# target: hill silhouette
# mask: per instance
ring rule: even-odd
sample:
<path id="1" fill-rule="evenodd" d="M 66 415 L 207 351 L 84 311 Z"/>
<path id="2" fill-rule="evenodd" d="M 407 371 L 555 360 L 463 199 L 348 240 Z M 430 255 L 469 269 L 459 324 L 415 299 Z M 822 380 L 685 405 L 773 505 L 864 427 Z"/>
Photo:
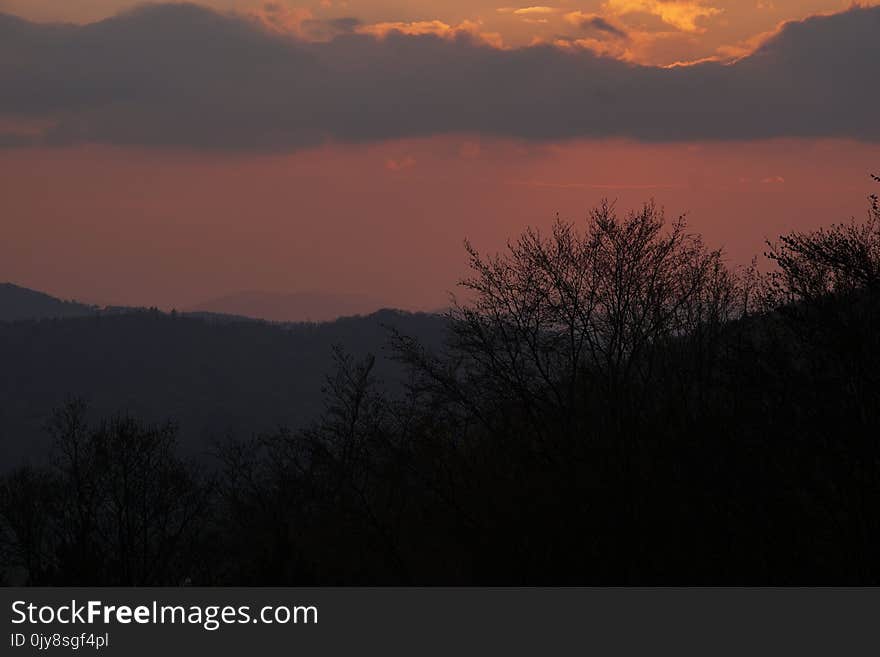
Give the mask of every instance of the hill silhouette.
<path id="1" fill-rule="evenodd" d="M 354 353 L 375 353 L 380 356 L 378 370 L 392 387 L 402 368 L 385 357 L 388 327 L 396 327 L 438 342 L 445 322 L 437 316 L 383 310 L 367 316 L 346 318 L 327 323 L 275 324 L 221 315 L 194 316 L 141 309 L 116 309 L 107 313 L 76 304 L 59 308 L 89 313 L 80 316 L 0 323 L 0 361 L 4 364 L 0 383 L 0 439 L 5 455 L 2 464 L 4 470 L 26 460 L 42 461 L 47 444 L 45 425 L 53 409 L 73 395 L 87 400 L 97 415 L 125 410 L 155 422 L 171 416 L 180 426 L 184 450 L 192 454 L 206 450 L 210 437 L 274 430 L 281 426 L 301 426 L 321 413 L 324 378 L 333 371 L 333 345 L 343 344 Z"/>
<path id="2" fill-rule="evenodd" d="M 203 302 L 184 309 L 187 312 L 226 314 L 279 322 L 330 321 L 341 317 L 373 313 L 382 305 L 362 295 L 329 294 L 313 292 L 290 293 L 286 294 L 261 291 L 244 291 Z"/>
<path id="3" fill-rule="evenodd" d="M 0 283 L 0 321 L 11 321 L 20 320 L 87 316 L 95 313 L 96 307 L 72 301 L 63 301 L 47 294 L 8 283 Z"/>

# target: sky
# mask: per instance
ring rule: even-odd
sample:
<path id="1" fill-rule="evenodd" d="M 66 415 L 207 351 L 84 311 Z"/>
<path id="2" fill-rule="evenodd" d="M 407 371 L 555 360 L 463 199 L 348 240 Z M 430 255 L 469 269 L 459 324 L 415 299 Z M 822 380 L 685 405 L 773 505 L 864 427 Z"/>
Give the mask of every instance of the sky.
<path id="1" fill-rule="evenodd" d="M 363 31 L 384 32 L 394 27 L 414 33 L 441 33 L 461 28 L 509 48 L 538 42 L 568 42 L 641 63 L 662 65 L 711 57 L 729 58 L 748 53 L 759 41 L 776 31 L 781 23 L 844 10 L 853 4 L 845 0 L 562 0 L 548 5 L 506 4 L 507 0 L 318 0 L 303 2 L 296 0 L 204 0 L 199 4 L 219 11 L 258 16 L 271 25 L 299 33 L 314 38 L 326 38 L 314 23 L 355 18 Z M 142 4 L 137 0 L 0 0 L 0 10 L 32 20 L 85 23 L 97 21 Z"/>
<path id="2" fill-rule="evenodd" d="M 312 3 L 215 0 L 194 5 L 137 4 L 122 0 L 0 0 L 0 199 L 0 279 L 91 302 L 183 308 L 242 290 L 367 295 L 381 305 L 418 309 L 442 308 L 465 269 L 464 238 L 487 251 L 497 250 L 527 225 L 547 227 L 556 215 L 578 221 L 603 198 L 615 199 L 622 212 L 653 197 L 672 216 L 687 212 L 691 227 L 736 264 L 746 263 L 779 233 L 862 216 L 873 186 L 867 173 L 880 170 L 880 7 L 828 1 L 597 0 L 526 6 L 474 1 L 327 0 Z"/>

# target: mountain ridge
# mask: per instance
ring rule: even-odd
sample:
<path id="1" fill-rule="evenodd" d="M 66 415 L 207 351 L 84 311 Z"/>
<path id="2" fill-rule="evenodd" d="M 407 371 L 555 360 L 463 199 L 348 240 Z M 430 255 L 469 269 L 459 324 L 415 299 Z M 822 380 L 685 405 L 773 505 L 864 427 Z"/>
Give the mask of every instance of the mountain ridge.
<path id="1" fill-rule="evenodd" d="M 345 317 L 368 316 L 384 310 L 398 310 L 357 294 L 334 294 L 315 292 L 280 293 L 257 290 L 247 290 L 222 296 L 171 311 L 179 315 L 216 321 L 253 321 L 286 324 L 331 322 Z M 114 314 L 154 310 L 152 306 L 103 305 L 63 299 L 42 291 L 8 282 L 0 283 L 0 321 L 23 321 L 88 316 L 98 314 Z"/>
<path id="2" fill-rule="evenodd" d="M 368 314 L 381 308 L 381 304 L 363 295 L 355 294 L 336 294 L 306 291 L 285 293 L 260 290 L 243 290 L 214 298 L 185 308 L 182 311 L 187 313 L 202 312 L 230 315 L 281 322 L 318 321 L 331 321 L 339 317 Z"/>
<path id="3" fill-rule="evenodd" d="M 75 396 L 84 399 L 99 416 L 131 413 L 157 424 L 171 419 L 180 426 L 183 450 L 196 458 L 210 448 L 211 440 L 227 435 L 243 436 L 276 430 L 280 426 L 301 427 L 315 419 L 324 407 L 322 389 L 335 370 L 334 348 L 340 344 L 355 358 L 376 355 L 375 375 L 386 389 L 395 389 L 402 384 L 403 369 L 388 348 L 389 327 L 420 338 L 427 344 L 439 345 L 445 330 L 445 320 L 438 315 L 385 309 L 366 315 L 339 318 L 329 322 L 282 323 L 220 315 L 204 315 L 122 307 L 106 309 L 74 305 L 75 309 L 89 308 L 87 314 L 0 321 L 0 358 L 4 376 L 0 376 L 0 444 L 5 455 L 0 470 L 40 459 L 49 439 L 45 428 L 53 410 Z"/>
<path id="4" fill-rule="evenodd" d="M 8 282 L 2 282 L 0 286 L 0 321 L 15 321 L 31 319 L 47 319 L 67 317 L 84 316 L 96 313 L 99 307 L 70 300 L 63 300 L 43 292 L 35 290 Z"/>

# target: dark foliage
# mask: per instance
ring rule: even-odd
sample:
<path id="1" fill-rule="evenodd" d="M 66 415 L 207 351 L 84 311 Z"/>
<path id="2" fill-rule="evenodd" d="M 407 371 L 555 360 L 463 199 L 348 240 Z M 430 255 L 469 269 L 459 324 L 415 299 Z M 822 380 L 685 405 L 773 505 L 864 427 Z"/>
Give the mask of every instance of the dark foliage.
<path id="1" fill-rule="evenodd" d="M 95 426 L 88 425 L 84 403 L 72 400 L 54 415 L 49 429 L 53 437 L 53 466 L 43 469 L 21 468 L 5 480 L 0 495 L 4 519 L 2 553 L 10 567 L 25 567 L 30 584 L 46 584 L 171 585 L 181 583 L 190 575 L 201 575 L 201 571 L 193 571 L 209 511 L 210 484 L 195 468 L 175 455 L 176 429 L 172 426 L 146 426 L 129 417 L 119 416 Z"/>
<path id="2" fill-rule="evenodd" d="M 0 322 L 0 475 L 25 462 L 41 464 L 49 446 L 44 428 L 52 409 L 62 405 L 71 394 L 86 399 L 95 416 L 108 416 L 121 411 L 155 424 L 171 416 L 179 427 L 179 441 L 186 454 L 198 457 L 209 447 L 211 436 L 273 431 L 282 425 L 298 429 L 314 421 L 322 411 L 321 381 L 333 369 L 332 346 L 339 343 L 358 353 L 377 353 L 377 369 L 386 386 L 392 389 L 403 373 L 384 348 L 388 325 L 423 337 L 429 343 L 439 343 L 445 322 L 439 316 L 383 310 L 368 316 L 345 318 L 322 324 L 276 324 L 222 317 L 203 318 L 146 309 L 122 309 L 74 318 Z"/>

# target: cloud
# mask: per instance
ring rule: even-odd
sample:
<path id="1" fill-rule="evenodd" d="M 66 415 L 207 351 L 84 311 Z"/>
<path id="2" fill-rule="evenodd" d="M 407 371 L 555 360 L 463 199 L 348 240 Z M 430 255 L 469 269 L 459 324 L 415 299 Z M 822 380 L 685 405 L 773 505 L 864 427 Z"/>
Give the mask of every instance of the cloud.
<path id="1" fill-rule="evenodd" d="M 581 48 L 543 45 L 512 49 L 490 47 L 472 29 L 417 27 L 409 35 L 396 28 L 363 34 L 361 24 L 347 22 L 331 40 L 315 42 L 271 29 L 252 17 L 218 13 L 190 5 L 151 5 L 90 25 L 42 25 L 0 14 L 0 114 L 9 124 L 41 126 L 38 131 L 0 130 L 0 145 L 61 144 L 88 142 L 215 149 L 288 150 L 330 142 L 351 143 L 455 133 L 546 140 L 574 138 L 621 137 L 652 141 L 757 139 L 779 137 L 842 137 L 880 142 L 876 109 L 880 103 L 880 9 L 859 8 L 788 24 L 749 55 L 728 66 L 714 61 L 668 69 L 642 66 L 602 57 Z"/>
<path id="2" fill-rule="evenodd" d="M 304 38 L 310 35 L 304 27 L 304 23 L 315 22 L 312 12 L 308 8 L 290 7 L 279 2 L 269 1 L 264 3 L 250 13 L 270 30 L 286 33 L 292 33 Z"/>
<path id="3" fill-rule="evenodd" d="M 489 45 L 500 48 L 503 44 L 500 34 L 484 32 L 478 23 L 466 20 L 454 26 L 438 20 L 429 21 L 401 22 L 383 22 L 356 26 L 351 30 L 360 34 L 367 34 L 382 39 L 393 33 L 412 36 L 421 36 L 430 35 L 453 40 L 463 37 L 469 37 Z"/>
<path id="4" fill-rule="evenodd" d="M 567 22 L 584 30 L 592 30 L 607 34 L 617 38 L 625 39 L 630 38 L 625 28 L 614 24 L 608 19 L 596 14 L 589 14 L 577 11 L 567 13 L 564 17 Z"/>
<path id="5" fill-rule="evenodd" d="M 686 32 L 701 32 L 705 30 L 697 22 L 723 13 L 721 9 L 705 5 L 702 0 L 606 0 L 602 8 L 607 12 L 619 16 L 643 12 L 656 16 L 669 25 Z"/>
<path id="6" fill-rule="evenodd" d="M 513 10 L 513 13 L 517 15 L 545 15 L 554 13 L 558 11 L 556 8 L 547 6 L 531 6 Z"/>
<path id="7" fill-rule="evenodd" d="M 382 38 L 393 32 L 414 36 L 430 35 L 445 36 L 455 32 L 456 28 L 444 22 L 437 20 L 429 21 L 401 22 L 400 21 L 388 22 L 383 22 L 360 26 L 357 31 L 363 34 L 370 34 Z"/>
<path id="8" fill-rule="evenodd" d="M 326 41 L 331 40 L 337 36 L 354 32 L 358 30 L 361 26 L 361 20 L 351 17 L 343 17 L 329 20 L 308 18 L 300 23 L 297 34 L 303 38 L 315 41 Z"/>
<path id="9" fill-rule="evenodd" d="M 556 13 L 560 10 L 554 7 L 544 6 L 531 6 L 522 8 L 510 7 L 505 7 L 497 9 L 497 13 L 512 14 L 522 16 L 544 15 Z"/>
<path id="10" fill-rule="evenodd" d="M 511 15 L 518 18 L 523 22 L 533 24 L 548 24 L 552 16 L 562 11 L 558 8 L 547 6 L 530 6 L 521 8 L 509 7 L 505 7 L 495 10 L 499 13 Z"/>

